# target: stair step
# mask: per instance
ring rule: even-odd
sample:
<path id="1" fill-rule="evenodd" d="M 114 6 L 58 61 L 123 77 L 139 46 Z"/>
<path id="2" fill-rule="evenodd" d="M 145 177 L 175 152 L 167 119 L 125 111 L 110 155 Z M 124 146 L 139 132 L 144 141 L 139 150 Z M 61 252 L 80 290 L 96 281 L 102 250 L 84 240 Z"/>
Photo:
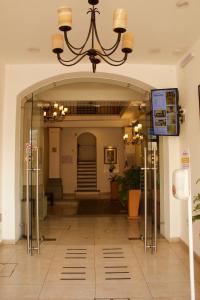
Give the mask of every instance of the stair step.
<path id="1" fill-rule="evenodd" d="M 86 178 L 80 179 L 78 178 L 77 182 L 80 183 L 94 183 L 95 182 L 96 184 L 96 178 L 90 179 L 91 180 L 85 179 Z"/>
<path id="2" fill-rule="evenodd" d="M 97 190 L 97 170 L 96 161 L 80 161 L 78 162 L 77 163 L 77 192 L 96 192 Z"/>
<path id="3" fill-rule="evenodd" d="M 98 191 L 96 188 L 88 188 L 90 189 L 86 188 L 77 188 L 77 190 L 75 191 L 80 192 L 84 191 L 85 192 Z"/>
<path id="4" fill-rule="evenodd" d="M 96 166 L 94 166 L 86 167 L 82 166 L 80 167 L 81 166 L 77 167 L 77 170 L 96 170 L 97 169 Z"/>
<path id="5" fill-rule="evenodd" d="M 96 164 L 96 161 L 78 161 L 78 164 Z"/>
<path id="6" fill-rule="evenodd" d="M 96 177 L 96 172 L 91 171 L 83 172 L 79 172 L 81 171 L 77 172 L 77 176 L 80 176 L 78 175 L 83 176 L 87 176 L 91 175 L 94 176 L 95 175 Z"/>
<path id="7" fill-rule="evenodd" d="M 81 187 L 96 187 L 96 183 L 92 184 L 93 183 L 88 183 L 82 184 L 83 183 L 79 184 L 76 186 Z"/>
<path id="8" fill-rule="evenodd" d="M 76 177 L 79 178 L 86 178 L 84 179 L 96 178 L 96 173 L 94 174 L 89 175 L 91 174 L 80 174 Z"/>
<path id="9" fill-rule="evenodd" d="M 77 165 L 77 168 L 96 168 L 96 165 Z"/>

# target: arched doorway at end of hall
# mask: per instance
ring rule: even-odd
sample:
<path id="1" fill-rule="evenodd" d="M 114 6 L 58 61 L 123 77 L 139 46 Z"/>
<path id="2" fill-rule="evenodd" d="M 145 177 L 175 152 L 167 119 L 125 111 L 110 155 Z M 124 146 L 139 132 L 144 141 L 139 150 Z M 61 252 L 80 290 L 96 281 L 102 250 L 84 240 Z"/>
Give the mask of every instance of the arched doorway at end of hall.
<path id="1" fill-rule="evenodd" d="M 96 154 L 96 136 L 91 133 L 87 132 L 83 132 L 85 133 L 80 134 L 77 139 L 77 191 L 80 192 L 92 192 L 97 190 L 97 168 L 96 159 L 97 161 Z"/>

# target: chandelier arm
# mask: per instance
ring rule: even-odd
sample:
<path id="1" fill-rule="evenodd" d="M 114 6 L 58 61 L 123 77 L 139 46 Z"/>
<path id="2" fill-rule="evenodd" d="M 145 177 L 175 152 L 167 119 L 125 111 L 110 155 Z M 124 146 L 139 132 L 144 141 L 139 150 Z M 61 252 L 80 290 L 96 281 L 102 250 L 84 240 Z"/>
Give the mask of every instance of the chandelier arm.
<path id="1" fill-rule="evenodd" d="M 120 63 L 124 61 L 125 56 L 120 60 L 116 60 L 112 58 L 111 57 L 101 53 L 97 51 L 97 54 L 103 58 L 104 57 L 111 61 L 111 62 L 116 63 Z M 128 57 L 128 54 L 127 55 Z"/>
<path id="2" fill-rule="evenodd" d="M 86 52 L 83 54 L 82 55 L 76 62 L 69 64 L 68 65 L 68 61 L 63 60 L 60 55 L 60 53 L 57 53 L 57 57 L 60 63 L 65 66 L 73 66 L 80 62 L 87 54 L 87 52 Z M 76 59 L 78 57 L 77 55 Z"/>
<path id="3" fill-rule="evenodd" d="M 67 34 L 67 31 L 64 31 L 64 38 L 67 45 L 70 51 L 74 53 L 75 55 L 79 54 L 75 52 L 74 50 L 80 50 L 79 55 L 80 53 L 81 54 L 82 51 L 86 45 L 89 39 L 91 33 L 92 27 L 92 21 L 90 21 L 90 25 L 87 37 L 86 36 L 86 41 L 84 43 L 81 47 L 76 47 L 72 45 L 69 41 Z"/>
<path id="4" fill-rule="evenodd" d="M 61 58 L 60 53 L 59 55 L 61 60 L 65 63 L 70 63 L 74 61 L 79 57 L 81 56 L 79 55 L 83 55 L 87 54 L 87 51 L 84 51 L 84 52 L 78 55 L 77 55 L 73 58 L 69 60 L 65 60 Z"/>
<path id="5" fill-rule="evenodd" d="M 95 33 L 96 38 L 102 50 L 106 56 L 108 56 L 115 52 L 118 47 L 121 40 L 121 33 L 118 33 L 117 40 L 113 46 L 111 48 L 107 48 L 103 47 L 103 46 L 100 40 L 97 30 L 96 23 L 94 23 L 94 27 Z M 110 53 L 106 53 L 106 51 L 111 51 Z"/>
<path id="6" fill-rule="evenodd" d="M 74 55 L 79 56 L 83 54 L 82 52 L 87 42 L 87 39 L 86 41 L 82 47 L 81 47 L 77 53 L 71 46 L 71 44 L 70 44 L 67 36 L 67 32 L 65 30 L 64 35 L 65 41 L 68 48 Z"/>
<path id="7" fill-rule="evenodd" d="M 103 54 L 98 52 L 98 55 L 107 63 L 113 66 L 119 66 L 123 64 L 125 62 L 126 62 L 128 55 L 128 53 L 125 53 L 123 58 L 120 60 L 115 60 L 111 58 L 104 55 L 101 55 Z"/>

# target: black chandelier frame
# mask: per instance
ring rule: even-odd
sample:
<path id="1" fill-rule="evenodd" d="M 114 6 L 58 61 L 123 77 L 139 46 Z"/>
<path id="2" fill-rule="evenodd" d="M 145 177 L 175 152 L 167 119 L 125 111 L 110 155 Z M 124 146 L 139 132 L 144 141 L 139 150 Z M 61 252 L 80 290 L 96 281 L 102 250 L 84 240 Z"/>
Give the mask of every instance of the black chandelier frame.
<path id="1" fill-rule="evenodd" d="M 88 56 L 92 66 L 93 73 L 95 73 L 97 64 L 101 63 L 101 58 L 105 62 L 112 66 L 120 66 L 126 62 L 128 54 L 132 52 L 132 48 L 122 48 L 122 52 L 124 53 L 123 59 L 117 60 L 111 57 L 112 55 L 117 49 L 120 43 L 123 33 L 127 30 L 124 28 L 115 28 L 114 30 L 117 34 L 117 39 L 113 46 L 109 48 L 105 48 L 101 42 L 97 31 L 96 20 L 96 14 L 100 14 L 99 10 L 95 7 L 99 2 L 99 0 L 88 0 L 88 3 L 93 6 L 88 10 L 87 14 L 91 14 L 90 24 L 88 33 L 85 41 L 81 47 L 76 47 L 71 44 L 68 38 L 68 32 L 72 28 L 68 26 L 60 26 L 59 28 L 64 34 L 64 39 L 66 44 L 68 48 L 74 55 L 73 59 L 68 60 L 64 60 L 61 56 L 64 50 L 60 48 L 53 48 L 53 52 L 57 54 L 57 58 L 60 63 L 65 66 L 73 66 L 75 65 L 84 59 L 84 57 Z M 88 50 L 84 50 L 90 38 L 91 38 L 91 46 Z"/>

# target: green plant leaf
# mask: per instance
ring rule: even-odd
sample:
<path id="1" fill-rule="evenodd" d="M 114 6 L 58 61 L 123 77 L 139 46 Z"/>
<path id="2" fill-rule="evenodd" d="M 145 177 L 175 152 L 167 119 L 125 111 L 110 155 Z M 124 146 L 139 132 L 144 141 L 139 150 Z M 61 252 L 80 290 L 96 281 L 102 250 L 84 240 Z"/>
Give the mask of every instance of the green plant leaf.
<path id="1" fill-rule="evenodd" d="M 193 197 L 194 208 L 193 206 L 193 211 L 195 214 L 193 216 L 193 222 L 198 221 L 196 220 L 200 220 L 200 193 L 196 193 L 198 194 Z M 196 182 L 197 185 L 200 181 L 200 177 Z"/>
<path id="2" fill-rule="evenodd" d="M 197 220 L 200 220 L 200 215 L 194 215 L 193 218 L 193 222 Z"/>
<path id="3" fill-rule="evenodd" d="M 198 204 L 194 206 L 193 211 L 195 212 L 196 211 L 200 211 L 200 203 L 198 203 Z"/>

